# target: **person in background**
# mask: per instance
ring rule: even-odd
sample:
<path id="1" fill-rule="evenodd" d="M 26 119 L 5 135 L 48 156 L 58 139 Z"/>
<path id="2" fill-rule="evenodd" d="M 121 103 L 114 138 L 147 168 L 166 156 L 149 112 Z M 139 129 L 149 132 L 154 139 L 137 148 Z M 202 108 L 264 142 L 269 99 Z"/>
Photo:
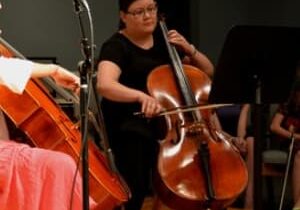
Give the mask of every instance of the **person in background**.
<path id="1" fill-rule="evenodd" d="M 68 155 L 64 153 L 38 148 L 33 148 L 25 144 L 15 142 L 10 139 L 2 110 L 0 113 L 0 193 L 0 210 L 82 210 L 82 185 L 81 176 L 77 175 L 74 184 L 73 179 L 76 173 L 76 165 L 74 160 Z M 41 64 L 15 58 L 0 57 L 0 84 L 5 86 L 15 93 L 21 94 L 30 78 L 36 78 L 50 76 L 59 85 L 78 93 L 79 89 L 79 78 L 75 75 L 60 66 L 52 64 Z M 90 203 L 91 209 L 97 209 L 96 203 L 90 198 Z M 0 95 L 0 100 L 4 100 Z"/>
<path id="2" fill-rule="evenodd" d="M 146 82 L 148 74 L 156 67 L 161 65 L 170 63 L 169 57 L 164 40 L 160 40 L 161 32 L 157 27 L 158 18 L 157 17 L 158 10 L 157 3 L 153 0 L 119 0 L 120 27 L 118 31 L 111 36 L 102 46 L 99 58 L 97 78 L 98 81 L 97 86 L 99 93 L 103 98 L 101 104 L 103 110 L 104 118 L 110 143 L 115 156 L 116 164 L 121 174 L 124 178 L 132 192 L 132 197 L 125 205 L 125 210 L 137 210 L 141 209 L 144 199 L 149 189 L 151 172 L 155 164 L 155 160 L 157 155 L 158 139 L 157 133 L 152 119 L 134 116 L 134 112 L 143 112 L 146 117 L 150 117 L 160 112 L 162 108 L 158 101 L 147 92 Z M 172 44 L 176 46 L 184 63 L 189 63 L 197 67 L 210 77 L 213 75 L 213 65 L 205 55 L 199 51 L 191 44 L 179 33 L 175 30 L 168 31 L 168 41 Z"/>
<path id="3" fill-rule="evenodd" d="M 300 82 L 298 81 L 295 85 L 292 91 L 289 99 L 286 103 L 280 104 L 271 122 L 270 130 L 279 137 L 282 143 L 286 142 L 285 146 L 287 149 L 290 144 L 291 137 L 293 136 L 295 140 L 293 147 L 293 167 L 292 174 L 293 192 L 294 206 L 293 210 L 300 210 L 300 184 L 299 180 L 300 174 L 300 118 Z"/>
<path id="4" fill-rule="evenodd" d="M 250 124 L 249 120 L 250 112 L 250 104 L 236 104 L 236 105 L 225 107 L 219 108 L 216 110 L 219 127 L 219 129 L 225 132 L 234 138 L 232 143 L 237 146 L 242 156 L 244 156 L 249 174 L 248 183 L 245 194 L 244 203 L 244 209 L 253 209 L 253 166 L 254 156 L 253 158 L 254 152 L 254 138 L 252 133 Z"/>

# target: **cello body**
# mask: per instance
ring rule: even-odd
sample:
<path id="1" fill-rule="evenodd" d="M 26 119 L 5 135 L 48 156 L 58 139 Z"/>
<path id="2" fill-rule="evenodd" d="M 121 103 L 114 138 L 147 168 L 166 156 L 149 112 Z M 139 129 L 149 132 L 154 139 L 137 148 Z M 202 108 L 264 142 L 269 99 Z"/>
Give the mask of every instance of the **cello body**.
<path id="1" fill-rule="evenodd" d="M 14 93 L 4 86 L 0 86 L 0 106 L 3 111 L 17 127 L 25 133 L 31 145 L 38 147 L 67 153 L 77 162 L 80 156 L 81 142 L 81 135 L 79 130 L 62 110 L 48 93 L 46 89 L 38 79 L 31 79 L 28 83 L 23 94 L 19 95 Z M 89 187 L 91 197 L 98 203 L 98 207 L 102 209 L 112 209 L 128 200 L 128 193 L 117 175 L 112 173 L 109 168 L 105 157 L 95 144 L 89 140 L 89 151 L 88 155 L 89 161 Z M 4 46 L 0 45 L 1 54 L 7 57 L 12 57 L 9 51 Z"/>
<path id="2" fill-rule="evenodd" d="M 202 111 L 203 122 L 195 122 L 188 113 L 181 113 L 174 115 L 166 116 L 167 129 L 168 131 L 165 139 L 160 142 L 160 149 L 158 157 L 158 172 L 159 176 L 156 180 L 156 186 L 158 195 L 161 200 L 173 209 L 221 209 L 232 203 L 236 198 L 246 187 L 248 176 L 245 164 L 238 151 L 234 150 L 231 144 L 224 135 L 217 132 L 209 123 L 210 109 Z M 174 91 L 176 86 L 172 70 L 169 66 L 163 66 L 153 70 L 148 80 L 148 86 L 156 89 L 150 88 L 150 93 L 162 103 L 166 109 L 183 106 L 184 105 L 180 92 Z M 193 89 L 196 100 L 201 104 L 206 101 L 210 90 L 210 82 L 205 74 L 193 67 L 184 65 L 185 70 Z M 208 195 L 206 179 L 204 175 L 203 167 L 200 158 L 199 149 L 202 141 L 204 141 L 208 144 L 211 180 L 214 194 L 213 199 Z M 165 78 L 163 83 L 157 82 L 156 78 Z"/>
<path id="3" fill-rule="evenodd" d="M 158 171 L 159 175 L 156 181 L 156 188 L 159 198 L 170 207 L 173 209 L 204 209 L 208 208 L 215 209 L 221 209 L 231 204 L 246 187 L 248 176 L 245 164 L 238 151 L 234 150 L 230 142 L 222 135 L 207 124 L 209 121 L 210 110 L 201 111 L 204 122 L 195 122 L 188 113 L 181 113 L 174 115 L 166 116 L 167 129 L 168 131 L 165 139 L 160 142 L 160 149 L 158 157 Z M 162 66 L 153 70 L 148 80 L 148 85 L 156 89 L 150 88 L 150 93 L 162 103 L 166 109 L 183 106 L 183 102 L 179 92 L 175 91 L 176 83 L 170 66 Z M 193 89 L 195 97 L 200 104 L 206 101 L 210 90 L 210 81 L 206 75 L 194 67 L 185 65 L 184 67 Z M 211 201 L 206 191 L 206 181 L 202 168 L 200 159 L 199 148 L 203 138 L 208 144 L 209 154 L 210 158 L 211 180 L 213 184 L 214 196 L 213 201 Z M 159 82 L 154 78 L 165 78 L 163 83 Z"/>
<path id="4" fill-rule="evenodd" d="M 159 199 L 169 207 L 173 209 L 180 210 L 184 209 L 197 210 L 211 209 L 218 210 L 224 209 L 234 201 L 246 187 L 248 179 L 248 174 L 245 163 L 239 152 L 222 132 L 217 130 L 212 122 L 213 111 L 209 110 L 198 110 L 191 112 L 180 112 L 165 116 L 167 128 L 166 136 L 160 143 L 157 166 L 157 173 L 155 177 L 155 189 Z M 147 86 L 149 93 L 158 100 L 164 109 L 171 110 L 180 107 L 202 105 L 207 104 L 211 83 L 209 77 L 199 69 L 189 65 L 176 66 L 180 61 L 172 59 L 180 56 L 171 54 L 170 56 L 174 65 L 165 65 L 159 66 L 153 70 L 148 77 Z M 168 51 L 173 53 L 174 46 L 167 43 Z M 163 32 L 165 31 L 164 26 L 161 22 Z M 162 83 L 160 78 L 165 78 Z"/>

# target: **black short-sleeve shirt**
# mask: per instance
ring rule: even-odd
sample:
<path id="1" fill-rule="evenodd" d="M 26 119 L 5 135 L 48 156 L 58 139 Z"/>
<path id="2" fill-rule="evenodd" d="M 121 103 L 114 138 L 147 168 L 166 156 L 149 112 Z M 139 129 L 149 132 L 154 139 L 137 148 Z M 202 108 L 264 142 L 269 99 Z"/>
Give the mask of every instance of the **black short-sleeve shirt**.
<path id="1" fill-rule="evenodd" d="M 154 44 L 152 48 L 148 49 L 144 49 L 139 47 L 134 44 L 121 33 L 116 33 L 111 37 L 103 44 L 100 52 L 99 61 L 100 62 L 104 60 L 110 61 L 114 63 L 120 67 L 121 73 L 119 80 L 120 83 L 131 88 L 137 89 L 142 91 L 147 92 L 146 86 L 147 78 L 148 74 L 156 67 L 164 64 L 169 63 L 169 57 L 164 41 L 154 36 Z M 116 117 L 120 118 L 123 117 L 127 117 L 134 114 L 132 113 L 141 110 L 140 104 L 136 103 L 121 103 L 108 100 L 104 98 L 102 102 L 102 106 L 105 116 L 110 117 Z"/>

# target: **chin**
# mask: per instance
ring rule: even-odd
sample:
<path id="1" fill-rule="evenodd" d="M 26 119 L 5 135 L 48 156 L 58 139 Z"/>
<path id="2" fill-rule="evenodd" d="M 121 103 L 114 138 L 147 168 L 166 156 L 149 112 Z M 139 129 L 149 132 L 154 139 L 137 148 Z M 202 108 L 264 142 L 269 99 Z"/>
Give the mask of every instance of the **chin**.
<path id="1" fill-rule="evenodd" d="M 153 33 L 155 29 L 155 27 L 153 26 L 148 26 L 150 27 L 145 27 L 143 31 L 146 33 Z"/>

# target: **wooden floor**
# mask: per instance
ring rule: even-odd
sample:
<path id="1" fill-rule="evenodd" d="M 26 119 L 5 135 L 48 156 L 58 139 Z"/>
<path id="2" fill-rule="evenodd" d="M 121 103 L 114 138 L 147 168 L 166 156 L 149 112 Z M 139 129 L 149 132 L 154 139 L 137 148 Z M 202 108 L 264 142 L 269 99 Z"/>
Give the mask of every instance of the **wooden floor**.
<path id="1" fill-rule="evenodd" d="M 144 202 L 142 209 L 143 210 L 154 210 L 152 209 L 153 207 L 153 198 L 151 197 L 147 197 Z M 170 209 L 165 206 L 162 206 L 158 209 L 161 210 L 172 210 Z M 227 208 L 227 210 L 246 210 L 248 209 L 234 208 Z M 249 208 L 248 210 L 250 210 Z"/>
<path id="2" fill-rule="evenodd" d="M 144 202 L 142 209 L 143 210 L 152 210 L 153 208 L 153 197 L 147 197 Z M 171 210 L 165 206 L 163 206 L 158 210 Z"/>

